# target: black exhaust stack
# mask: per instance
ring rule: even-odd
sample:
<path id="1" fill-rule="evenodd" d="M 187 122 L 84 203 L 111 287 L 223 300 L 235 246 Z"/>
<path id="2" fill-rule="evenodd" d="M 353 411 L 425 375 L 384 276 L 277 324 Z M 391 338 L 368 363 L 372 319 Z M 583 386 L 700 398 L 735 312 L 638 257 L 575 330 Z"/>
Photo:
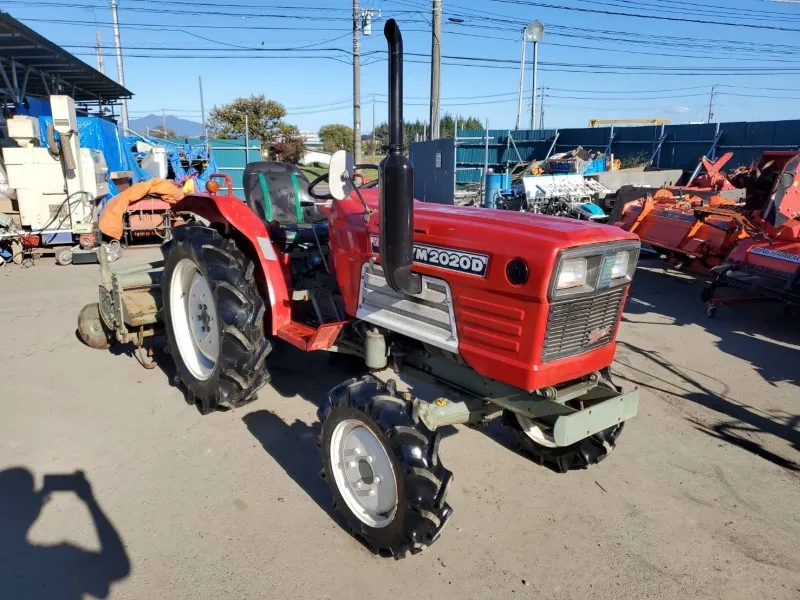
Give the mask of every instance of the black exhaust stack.
<path id="1" fill-rule="evenodd" d="M 389 51 L 389 126 L 390 132 L 387 157 L 380 163 L 380 256 L 386 279 L 391 288 L 398 292 L 411 295 L 422 292 L 421 276 L 411 272 L 413 257 L 413 194 L 414 182 L 412 165 L 403 153 L 403 117 L 402 112 L 403 90 L 403 51 L 402 38 L 399 27 L 394 19 L 388 19 L 384 29 Z"/>

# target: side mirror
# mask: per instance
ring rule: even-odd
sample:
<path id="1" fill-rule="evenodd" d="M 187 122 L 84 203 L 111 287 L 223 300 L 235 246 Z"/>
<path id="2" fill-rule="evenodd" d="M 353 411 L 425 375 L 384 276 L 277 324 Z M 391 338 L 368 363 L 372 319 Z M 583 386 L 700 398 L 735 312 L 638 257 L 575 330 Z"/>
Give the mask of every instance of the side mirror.
<path id="1" fill-rule="evenodd" d="M 353 156 L 344 150 L 339 150 L 332 155 L 329 166 L 329 173 L 328 182 L 330 194 L 337 200 L 342 200 L 348 197 L 352 191 L 353 187 L 353 179 L 354 161 Z"/>

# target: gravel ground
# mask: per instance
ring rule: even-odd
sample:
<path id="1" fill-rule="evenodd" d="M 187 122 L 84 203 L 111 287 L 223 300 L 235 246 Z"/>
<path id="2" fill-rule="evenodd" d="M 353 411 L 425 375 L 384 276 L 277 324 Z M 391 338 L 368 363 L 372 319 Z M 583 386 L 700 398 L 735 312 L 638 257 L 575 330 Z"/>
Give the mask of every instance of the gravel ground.
<path id="1" fill-rule="evenodd" d="M 281 344 L 269 359 L 274 382 L 244 409 L 201 417 L 169 383 L 169 365 L 148 372 L 123 351 L 91 351 L 75 338 L 76 315 L 83 305 L 96 299 L 97 271 L 90 266 L 54 267 L 45 259 L 32 269 L 0 268 L 0 599 L 67 599 L 87 597 L 124 599 L 363 598 L 798 598 L 800 594 L 800 408 L 800 330 L 775 307 L 722 307 L 715 321 L 706 318 L 697 280 L 650 264 L 640 267 L 624 318 L 615 368 L 618 377 L 641 386 L 641 414 L 627 426 L 614 453 L 601 466 L 561 476 L 536 466 L 512 451 L 510 434 L 494 424 L 482 432 L 462 428 L 442 441 L 441 459 L 457 475 L 448 499 L 456 512 L 442 538 L 424 553 L 401 561 L 376 558 L 344 531 L 331 516 L 329 491 L 318 475 L 321 465 L 312 435 L 316 409 L 328 389 L 348 375 L 329 366 L 325 355 L 304 355 Z M 128 252 L 123 264 L 152 259 L 157 249 Z M 56 477 L 80 471 L 86 477 Z"/>

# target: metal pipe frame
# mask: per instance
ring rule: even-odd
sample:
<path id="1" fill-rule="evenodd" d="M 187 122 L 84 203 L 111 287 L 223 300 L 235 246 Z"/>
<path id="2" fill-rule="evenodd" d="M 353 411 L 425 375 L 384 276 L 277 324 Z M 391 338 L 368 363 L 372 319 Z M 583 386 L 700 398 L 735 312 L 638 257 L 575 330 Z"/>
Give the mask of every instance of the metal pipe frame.
<path id="1" fill-rule="evenodd" d="M 149 286 L 155 286 L 160 285 L 161 271 L 143 271 L 145 272 L 140 272 L 121 275 L 117 274 L 114 274 L 113 278 L 121 288 L 125 289 L 125 288 Z"/>
<path id="2" fill-rule="evenodd" d="M 19 101 L 17 94 L 18 90 L 16 88 L 9 79 L 4 65 L 4 61 L 0 59 L 0 75 L 6 88 L 10 93 L 12 97 L 12 101 L 17 104 Z"/>

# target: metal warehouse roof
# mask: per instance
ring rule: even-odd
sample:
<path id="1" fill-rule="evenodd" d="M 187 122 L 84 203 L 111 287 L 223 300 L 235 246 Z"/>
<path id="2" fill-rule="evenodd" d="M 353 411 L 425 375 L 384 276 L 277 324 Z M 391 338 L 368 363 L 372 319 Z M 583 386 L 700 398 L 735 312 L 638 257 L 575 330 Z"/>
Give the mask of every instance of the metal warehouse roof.
<path id="1" fill-rule="evenodd" d="M 0 88 L 5 89 L 17 102 L 23 96 L 44 97 L 58 93 L 70 94 L 77 102 L 106 102 L 133 97 L 130 91 L 4 12 L 0 11 Z"/>

